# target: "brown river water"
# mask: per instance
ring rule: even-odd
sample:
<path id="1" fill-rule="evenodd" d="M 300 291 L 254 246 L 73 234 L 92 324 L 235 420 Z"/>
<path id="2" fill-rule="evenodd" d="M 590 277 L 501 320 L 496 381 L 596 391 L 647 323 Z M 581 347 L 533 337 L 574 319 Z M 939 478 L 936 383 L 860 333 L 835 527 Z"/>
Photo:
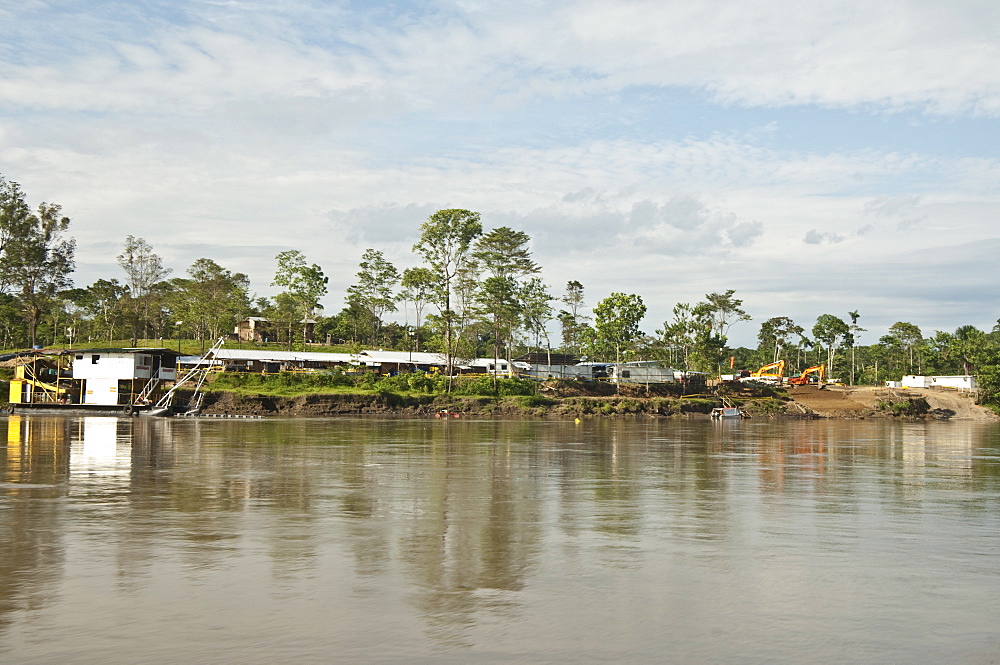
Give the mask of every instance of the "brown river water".
<path id="1" fill-rule="evenodd" d="M 0 421 L 8 436 L 0 461 L 0 663 L 8 664 L 555 663 L 1000 663 L 1000 425 L 974 422 L 589 420 L 583 422 L 353 419 L 130 419 L 15 416 Z"/>

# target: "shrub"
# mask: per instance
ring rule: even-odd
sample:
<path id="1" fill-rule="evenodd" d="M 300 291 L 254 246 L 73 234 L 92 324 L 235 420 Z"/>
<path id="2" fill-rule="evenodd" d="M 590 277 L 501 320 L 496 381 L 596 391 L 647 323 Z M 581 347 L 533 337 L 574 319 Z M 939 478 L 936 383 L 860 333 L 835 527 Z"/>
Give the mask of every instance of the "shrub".
<path id="1" fill-rule="evenodd" d="M 876 408 L 881 411 L 887 412 L 894 416 L 905 417 L 918 417 L 927 414 L 930 410 L 929 405 L 923 397 L 914 399 L 904 399 L 895 401 L 887 400 L 879 400 L 876 405 Z"/>
<path id="2" fill-rule="evenodd" d="M 494 378 L 490 376 L 481 376 L 477 377 L 456 377 L 453 393 L 461 395 L 480 396 L 528 396 L 535 395 L 537 391 L 536 383 L 530 380 L 510 378 L 497 378 L 494 385 Z"/>

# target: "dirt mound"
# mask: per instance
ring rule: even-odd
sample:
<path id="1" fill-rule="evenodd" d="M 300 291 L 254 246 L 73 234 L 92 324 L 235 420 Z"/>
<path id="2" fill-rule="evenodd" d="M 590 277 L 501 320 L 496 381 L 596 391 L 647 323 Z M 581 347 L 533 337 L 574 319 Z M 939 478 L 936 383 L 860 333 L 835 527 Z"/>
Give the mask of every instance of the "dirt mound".
<path id="1" fill-rule="evenodd" d="M 789 387 L 788 391 L 793 400 L 793 407 L 803 413 L 809 413 L 828 418 L 855 418 L 890 415 L 901 413 L 905 415 L 925 415 L 929 417 L 971 420 L 999 420 L 998 416 L 988 409 L 978 406 L 968 393 L 937 389 L 895 389 L 880 387 L 854 387 L 826 386 L 822 388 L 812 385 Z M 884 407 L 892 405 L 901 407 L 895 411 Z"/>

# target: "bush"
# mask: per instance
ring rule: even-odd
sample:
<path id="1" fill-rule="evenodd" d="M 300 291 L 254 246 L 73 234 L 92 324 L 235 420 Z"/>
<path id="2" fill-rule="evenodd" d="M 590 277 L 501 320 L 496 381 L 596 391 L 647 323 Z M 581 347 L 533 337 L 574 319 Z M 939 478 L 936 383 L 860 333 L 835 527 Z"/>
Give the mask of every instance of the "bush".
<path id="1" fill-rule="evenodd" d="M 712 409 L 717 405 L 713 399 L 692 398 L 682 400 L 680 407 L 682 413 L 711 413 Z"/>
<path id="2" fill-rule="evenodd" d="M 531 396 L 518 396 L 516 399 L 520 406 L 528 408 L 541 407 L 550 407 L 558 403 L 558 400 L 536 395 Z"/>
<path id="3" fill-rule="evenodd" d="M 923 397 L 913 399 L 904 399 L 896 401 L 884 400 L 879 400 L 876 405 L 876 408 L 881 411 L 887 412 L 894 416 L 903 417 L 917 417 L 925 415 L 930 411 L 929 405 Z"/>
<path id="4" fill-rule="evenodd" d="M 453 390 L 454 394 L 476 396 L 531 396 L 537 394 L 537 384 L 533 381 L 525 379 L 505 378 L 497 378 L 495 385 L 493 376 L 481 376 L 477 377 L 456 377 Z"/>

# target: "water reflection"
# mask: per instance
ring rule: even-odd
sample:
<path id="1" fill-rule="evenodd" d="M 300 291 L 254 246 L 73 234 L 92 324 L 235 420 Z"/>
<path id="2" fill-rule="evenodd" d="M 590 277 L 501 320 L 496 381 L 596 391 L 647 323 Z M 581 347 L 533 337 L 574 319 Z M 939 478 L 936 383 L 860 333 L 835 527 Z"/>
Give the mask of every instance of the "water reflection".
<path id="1" fill-rule="evenodd" d="M 94 622 L 141 606 L 128 620 L 151 631 L 176 612 L 230 613 L 237 635 L 252 639 L 290 625 L 359 655 L 380 650 L 386 624 L 411 643 L 465 650 L 498 640 L 497 626 L 529 627 L 543 614 L 582 644 L 610 618 L 602 596 L 618 597 L 619 609 L 639 623 L 660 621 L 675 644 L 695 639 L 683 629 L 700 610 L 721 615 L 741 609 L 764 634 L 791 618 L 812 592 L 844 595 L 829 572 L 893 562 L 938 566 L 968 550 L 981 558 L 961 561 L 972 582 L 997 559 L 1000 456 L 997 427 L 958 423 L 784 422 L 701 423 L 658 421 L 527 422 L 290 420 L 240 421 L 27 417 L 7 418 L 7 444 L 0 465 L 4 537 L 0 546 L 0 639 L 13 629 L 32 635 L 31 615 L 68 629 L 90 625 L 72 609 L 85 600 L 97 607 Z M 851 606 L 831 602 L 827 622 L 847 621 Z M 322 628 L 332 612 L 340 618 L 342 629 Z M 220 636 L 196 631 L 204 649 Z M 409 620 L 418 620 L 419 634 L 410 633 Z"/>

